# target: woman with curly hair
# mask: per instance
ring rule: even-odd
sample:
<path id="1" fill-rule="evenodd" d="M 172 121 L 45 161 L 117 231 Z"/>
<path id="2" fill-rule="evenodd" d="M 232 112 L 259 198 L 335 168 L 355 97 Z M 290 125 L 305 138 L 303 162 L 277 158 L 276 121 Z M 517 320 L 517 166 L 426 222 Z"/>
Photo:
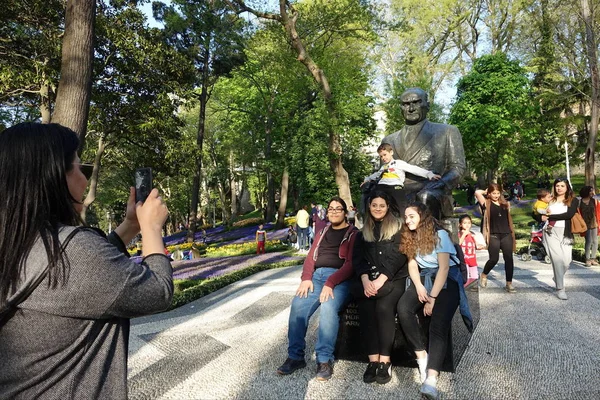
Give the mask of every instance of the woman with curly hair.
<path id="1" fill-rule="evenodd" d="M 483 288 L 487 287 L 487 277 L 490 272 L 498 263 L 500 250 L 502 251 L 505 266 L 506 282 L 505 290 L 509 293 L 516 293 L 516 289 L 512 285 L 514 266 L 513 253 L 516 249 L 516 242 L 512 218 L 510 214 L 510 204 L 506 201 L 502 195 L 502 188 L 497 183 L 491 183 L 486 190 L 476 190 L 475 196 L 480 206 L 482 215 L 482 232 L 488 246 L 489 259 L 485 264 L 483 272 L 480 277 L 480 286 Z"/>
<path id="2" fill-rule="evenodd" d="M 571 219 L 577 211 L 580 202 L 575 198 L 569 181 L 565 178 L 559 178 L 554 181 L 553 188 L 553 198 L 549 204 L 548 209 L 551 213 L 541 216 L 542 222 L 552 221 L 556 221 L 551 231 L 544 229 L 543 238 L 545 248 L 551 260 L 557 292 L 557 297 L 562 300 L 568 300 L 564 286 L 564 277 L 569 267 L 572 260 L 572 250 L 574 238 L 571 229 Z"/>
<path id="3" fill-rule="evenodd" d="M 394 216 L 397 210 L 392 197 L 381 191 L 376 191 L 368 198 L 368 207 L 362 231 L 357 234 L 353 252 L 353 267 L 360 280 L 352 291 L 359 308 L 361 334 L 369 362 L 363 377 L 365 383 L 387 384 L 391 379 L 391 353 L 394 339 L 396 306 L 405 289 L 408 274 L 407 257 L 399 251 L 401 222 Z"/>
<path id="4" fill-rule="evenodd" d="M 397 307 L 399 321 L 408 342 L 414 349 L 420 367 L 422 358 L 426 359 L 427 370 L 420 391 L 422 395 L 428 399 L 438 399 L 437 379 L 448 348 L 448 336 L 454 314 L 459 304 L 463 319 L 470 332 L 474 328 L 467 301 L 455 246 L 447 231 L 443 229 L 424 204 L 416 202 L 409 204 L 405 211 L 405 225 L 402 230 L 400 251 L 408 257 L 409 261 L 408 265 L 410 284 L 401 298 Z M 424 339 L 415 315 L 422 309 L 425 316 L 431 317 L 429 327 L 429 351 L 427 352 Z"/>

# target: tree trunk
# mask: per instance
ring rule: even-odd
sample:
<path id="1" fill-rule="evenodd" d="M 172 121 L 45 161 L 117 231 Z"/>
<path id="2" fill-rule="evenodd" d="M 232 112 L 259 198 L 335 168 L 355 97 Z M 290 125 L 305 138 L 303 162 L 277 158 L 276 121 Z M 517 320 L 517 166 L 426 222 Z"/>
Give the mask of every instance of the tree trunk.
<path id="1" fill-rule="evenodd" d="M 51 114 L 49 94 L 49 86 L 45 81 L 40 88 L 40 94 L 41 102 L 40 106 L 41 120 L 43 124 L 51 123 Z"/>
<path id="2" fill-rule="evenodd" d="M 208 99 L 209 70 L 208 66 L 210 54 L 209 46 L 205 46 L 204 54 L 205 66 L 202 72 L 202 86 L 200 96 L 200 102 L 199 119 L 197 133 L 197 142 L 198 152 L 196 158 L 196 167 L 193 184 L 191 200 L 190 221 L 190 227 L 187 234 L 187 242 L 193 241 L 194 235 L 196 231 L 197 219 L 197 212 L 199 201 L 200 180 L 202 169 L 202 157 L 203 143 L 205 131 L 206 107 Z"/>
<path id="3" fill-rule="evenodd" d="M 327 106 L 327 110 L 329 118 L 328 134 L 329 138 L 329 164 L 338 186 L 339 196 L 346 202 L 348 207 L 353 206 L 351 195 L 349 178 L 347 173 L 343 166 L 341 159 L 342 151 L 340 137 L 336 131 L 337 127 L 335 109 L 332 92 L 325 74 L 310 56 L 296 29 L 296 23 L 299 15 L 297 11 L 289 0 L 279 0 L 279 14 L 274 14 L 255 10 L 247 6 L 243 0 L 225 0 L 229 5 L 238 12 L 241 11 L 249 12 L 259 18 L 263 18 L 273 20 L 282 24 L 290 42 L 297 54 L 297 60 L 304 65 L 320 88 Z"/>
<path id="4" fill-rule="evenodd" d="M 95 201 L 97 190 L 99 171 L 101 164 L 101 160 L 106 147 L 103 136 L 101 136 L 98 142 L 98 146 L 94 161 L 93 171 L 89 183 L 89 190 L 83 202 L 82 210 L 80 214 L 81 219 L 85 222 L 86 218 L 87 210 L 91 204 Z"/>
<path id="5" fill-rule="evenodd" d="M 272 119 L 273 105 L 275 95 L 272 92 L 269 104 L 267 108 L 267 120 L 265 130 L 265 152 L 266 170 L 267 190 L 266 213 L 265 222 L 269 222 L 274 220 L 275 208 L 275 186 L 272 169 L 272 129 L 273 123 Z"/>
<path id="6" fill-rule="evenodd" d="M 79 155 L 84 149 L 91 94 L 93 53 L 94 45 L 94 31 L 96 7 L 96 0 L 68 0 L 66 5 L 65 22 L 65 31 L 62 46 L 61 73 L 52 122 L 58 123 L 71 129 L 80 137 Z"/>
<path id="7" fill-rule="evenodd" d="M 598 133 L 600 98 L 600 86 L 598 70 L 596 42 L 594 29 L 594 24 L 591 7 L 590 0 L 581 0 L 582 11 L 582 15 L 585 25 L 585 34 L 588 63 L 590 71 L 591 83 L 591 117 L 590 126 L 585 155 L 585 184 L 595 188 L 595 152 Z"/>
<path id="8" fill-rule="evenodd" d="M 287 165 L 284 169 L 282 176 L 282 180 L 280 198 L 280 202 L 278 210 L 278 216 L 276 224 L 276 229 L 280 229 L 285 227 L 285 214 L 287 206 L 288 192 L 289 175 Z"/>
<path id="9" fill-rule="evenodd" d="M 231 201 L 231 214 L 234 219 L 237 215 L 238 209 L 237 203 L 236 180 L 234 162 L 234 155 L 232 150 L 230 150 L 230 179 L 231 197 L 230 195 Z"/>
<path id="10" fill-rule="evenodd" d="M 340 197 L 345 201 L 348 207 L 353 206 L 351 194 L 349 178 L 346 170 L 344 169 L 341 158 L 342 152 L 340 136 L 336 131 L 337 125 L 337 121 L 333 96 L 328 80 L 325 74 L 309 55 L 296 29 L 296 23 L 298 16 L 298 12 L 285 1 L 281 0 L 280 5 L 281 15 L 283 24 L 293 47 L 298 54 L 297 58 L 308 70 L 320 88 L 327 106 L 327 110 L 329 115 L 328 124 L 329 148 L 329 161 L 330 167 L 334 175 Z M 285 12 L 284 2 L 290 8 L 291 14 Z"/>

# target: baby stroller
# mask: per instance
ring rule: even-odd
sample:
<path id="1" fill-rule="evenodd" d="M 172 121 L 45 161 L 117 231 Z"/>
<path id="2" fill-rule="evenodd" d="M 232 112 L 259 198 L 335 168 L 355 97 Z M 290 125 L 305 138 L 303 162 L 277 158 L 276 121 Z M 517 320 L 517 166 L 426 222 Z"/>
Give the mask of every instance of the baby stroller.
<path id="1" fill-rule="evenodd" d="M 521 255 L 521 261 L 530 261 L 534 256 L 537 259 L 546 263 L 550 263 L 550 259 L 545 250 L 543 243 L 543 229 L 542 229 L 535 225 L 532 226 L 530 241 L 528 245 L 527 251 Z"/>

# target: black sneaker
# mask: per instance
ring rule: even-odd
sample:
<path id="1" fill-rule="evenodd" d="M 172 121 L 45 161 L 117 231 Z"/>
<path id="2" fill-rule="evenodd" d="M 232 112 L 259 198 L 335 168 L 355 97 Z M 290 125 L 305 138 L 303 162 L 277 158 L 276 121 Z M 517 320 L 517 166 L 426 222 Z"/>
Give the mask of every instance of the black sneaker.
<path id="1" fill-rule="evenodd" d="M 282 365 L 277 369 L 277 373 L 280 375 L 288 375 L 294 372 L 299 369 L 306 367 L 306 363 L 304 359 L 300 360 L 296 360 L 289 358 L 287 358 L 283 365 Z"/>
<path id="2" fill-rule="evenodd" d="M 375 382 L 377 373 L 378 365 L 379 367 L 379 362 L 369 362 L 366 370 L 363 376 L 363 381 L 366 383 L 371 383 Z"/>
<path id="3" fill-rule="evenodd" d="M 331 361 L 324 363 L 317 363 L 317 370 L 316 379 L 320 381 L 326 381 L 330 379 L 333 373 L 333 365 Z"/>
<path id="4" fill-rule="evenodd" d="M 381 384 L 385 384 L 389 382 L 391 379 L 391 362 L 380 362 L 377 369 L 376 378 L 377 383 Z"/>

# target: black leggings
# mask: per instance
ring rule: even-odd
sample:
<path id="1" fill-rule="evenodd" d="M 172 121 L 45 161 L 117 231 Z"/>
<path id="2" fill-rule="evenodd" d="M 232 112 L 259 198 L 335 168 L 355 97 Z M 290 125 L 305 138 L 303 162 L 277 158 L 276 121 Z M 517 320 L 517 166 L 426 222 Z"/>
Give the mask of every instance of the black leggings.
<path id="1" fill-rule="evenodd" d="M 437 297 L 430 320 L 429 331 L 428 369 L 432 369 L 439 372 L 441 369 L 445 358 L 448 345 L 449 331 L 451 327 L 453 317 L 459 305 L 459 289 L 457 283 L 447 278 L 447 288 L 442 290 Z M 398 306 L 398 315 L 401 327 L 409 344 L 413 347 L 414 351 L 420 351 L 425 350 L 425 346 L 424 339 L 421 332 L 416 315 L 417 312 L 422 312 L 424 304 L 419 301 L 415 286 L 411 284 L 399 301 Z"/>
<path id="2" fill-rule="evenodd" d="M 486 263 L 484 267 L 483 273 L 487 275 L 495 267 L 499 260 L 499 253 L 501 249 L 505 265 L 506 282 L 512 282 L 514 267 L 514 263 L 512 251 L 513 249 L 513 243 L 512 236 L 509 232 L 508 234 L 490 234 L 490 238 L 488 248 L 489 259 Z"/>
<path id="3" fill-rule="evenodd" d="M 400 189 L 396 189 L 397 186 L 378 184 L 374 190 L 377 191 L 382 191 L 390 196 L 395 203 L 399 211 L 403 213 L 405 205 L 406 205 L 406 201 L 403 197 L 402 193 Z M 402 217 L 404 216 L 402 213 Z"/>
<path id="4" fill-rule="evenodd" d="M 395 323 L 396 305 L 404 293 L 406 284 L 406 278 L 393 281 L 386 281 L 375 297 L 365 297 L 363 287 L 360 281 L 354 292 L 356 301 L 359 307 L 360 327 L 361 335 L 364 340 L 364 349 L 368 355 L 373 355 L 377 354 L 385 356 L 390 356 L 393 345 L 395 333 Z"/>

